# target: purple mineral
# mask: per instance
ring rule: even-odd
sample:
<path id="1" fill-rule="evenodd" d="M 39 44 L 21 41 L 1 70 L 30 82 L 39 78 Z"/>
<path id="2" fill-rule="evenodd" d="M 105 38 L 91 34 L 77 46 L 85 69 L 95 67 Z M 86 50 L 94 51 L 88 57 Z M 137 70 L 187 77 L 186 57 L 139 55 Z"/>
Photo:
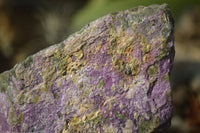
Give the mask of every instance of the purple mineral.
<path id="1" fill-rule="evenodd" d="M 77 133 L 88 133 L 92 132 L 107 133 L 140 133 L 156 131 L 169 125 L 172 115 L 172 108 L 171 91 L 169 77 L 173 62 L 174 55 L 173 34 L 173 20 L 168 5 L 154 5 L 146 7 L 142 6 L 128 10 L 109 14 L 87 25 L 78 32 L 70 36 L 60 44 L 54 45 L 29 57 L 23 62 L 17 65 L 9 71 L 0 74 L 0 132 L 38 132 L 43 132 L 50 133 L 54 132 Z"/>

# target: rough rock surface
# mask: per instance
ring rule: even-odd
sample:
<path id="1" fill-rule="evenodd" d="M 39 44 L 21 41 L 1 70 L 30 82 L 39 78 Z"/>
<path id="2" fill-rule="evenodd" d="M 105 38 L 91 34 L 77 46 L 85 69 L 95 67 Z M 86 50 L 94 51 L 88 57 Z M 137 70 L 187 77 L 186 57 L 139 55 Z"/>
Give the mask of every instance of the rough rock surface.
<path id="1" fill-rule="evenodd" d="M 90 132 L 114 133 L 151 132 L 159 129 L 171 121 L 172 111 L 169 76 L 172 67 L 174 54 L 173 35 L 173 21 L 168 7 L 165 5 L 155 5 L 147 7 L 140 7 L 107 15 L 89 24 L 79 31 L 71 36 L 61 43 L 50 47 L 35 54 L 29 57 L 23 62 L 17 65 L 9 71 L 5 72 L 0 75 L 0 132 L 81 132 L 83 133 Z"/>

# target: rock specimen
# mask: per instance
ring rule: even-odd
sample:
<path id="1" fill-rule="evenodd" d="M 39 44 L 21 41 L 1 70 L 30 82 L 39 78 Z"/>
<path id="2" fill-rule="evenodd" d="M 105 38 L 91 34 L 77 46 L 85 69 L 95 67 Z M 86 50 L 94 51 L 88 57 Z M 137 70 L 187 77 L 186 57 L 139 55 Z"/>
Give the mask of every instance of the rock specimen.
<path id="1" fill-rule="evenodd" d="M 35 54 L 29 57 L 23 62 L 17 65 L 9 71 L 5 72 L 0 75 L 0 128 L 1 132 L 65 132 L 69 133 L 73 132 L 86 133 L 92 132 L 113 133 L 151 132 L 159 129 L 169 123 L 172 115 L 172 111 L 169 76 L 173 61 L 174 54 L 173 35 L 173 21 L 168 7 L 165 5 L 155 5 L 147 7 L 140 7 L 107 15 L 89 24 L 79 31 L 61 43 L 50 47 Z"/>

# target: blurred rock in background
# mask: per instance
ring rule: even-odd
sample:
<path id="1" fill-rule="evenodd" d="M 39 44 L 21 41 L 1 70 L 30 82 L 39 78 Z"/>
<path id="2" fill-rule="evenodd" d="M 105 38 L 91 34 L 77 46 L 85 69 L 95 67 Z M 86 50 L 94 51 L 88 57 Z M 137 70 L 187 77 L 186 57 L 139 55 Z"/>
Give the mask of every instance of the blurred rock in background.
<path id="1" fill-rule="evenodd" d="M 199 15 L 200 9 L 200 5 L 198 4 L 194 6 L 186 8 L 182 12 L 178 19 L 177 19 L 175 31 L 175 44 L 176 50 L 175 63 L 174 68 L 172 72 L 172 78 L 171 78 L 173 90 L 174 104 L 174 117 L 172 120 L 172 127 L 170 130 L 171 132 L 192 133 L 200 133 L 200 13 Z"/>
<path id="2" fill-rule="evenodd" d="M 198 0 L 119 0 L 43 0 L 0 0 L 0 72 L 7 70 L 14 66 L 18 62 L 23 61 L 27 56 L 36 52 L 48 46 L 59 42 L 63 40 L 71 33 L 79 29 L 85 24 L 110 12 L 122 10 L 140 5 L 160 4 L 165 2 L 171 7 L 175 20 L 175 46 L 176 50 L 175 63 L 171 77 L 173 90 L 174 104 L 174 115 L 171 128 L 165 132 L 180 133 L 198 133 L 200 130 L 200 1 Z"/>

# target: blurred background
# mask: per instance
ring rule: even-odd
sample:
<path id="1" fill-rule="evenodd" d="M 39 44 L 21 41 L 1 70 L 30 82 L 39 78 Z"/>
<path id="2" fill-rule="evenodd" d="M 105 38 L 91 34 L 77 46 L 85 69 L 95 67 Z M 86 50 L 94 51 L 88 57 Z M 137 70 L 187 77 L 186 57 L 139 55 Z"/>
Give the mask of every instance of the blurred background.
<path id="1" fill-rule="evenodd" d="M 171 80 L 173 92 L 174 108 L 174 116 L 172 120 L 171 128 L 164 132 L 181 133 L 200 133 L 200 0 L 0 0 L 0 73 L 13 67 L 17 63 L 21 62 L 28 56 L 39 51 L 40 50 L 51 45 L 58 43 L 65 39 L 70 34 L 78 30 L 87 23 L 100 17 L 110 12 L 122 10 L 142 5 L 146 5 L 167 3 L 171 8 L 175 21 L 175 43 L 176 53 L 174 67 L 171 76 Z"/>

